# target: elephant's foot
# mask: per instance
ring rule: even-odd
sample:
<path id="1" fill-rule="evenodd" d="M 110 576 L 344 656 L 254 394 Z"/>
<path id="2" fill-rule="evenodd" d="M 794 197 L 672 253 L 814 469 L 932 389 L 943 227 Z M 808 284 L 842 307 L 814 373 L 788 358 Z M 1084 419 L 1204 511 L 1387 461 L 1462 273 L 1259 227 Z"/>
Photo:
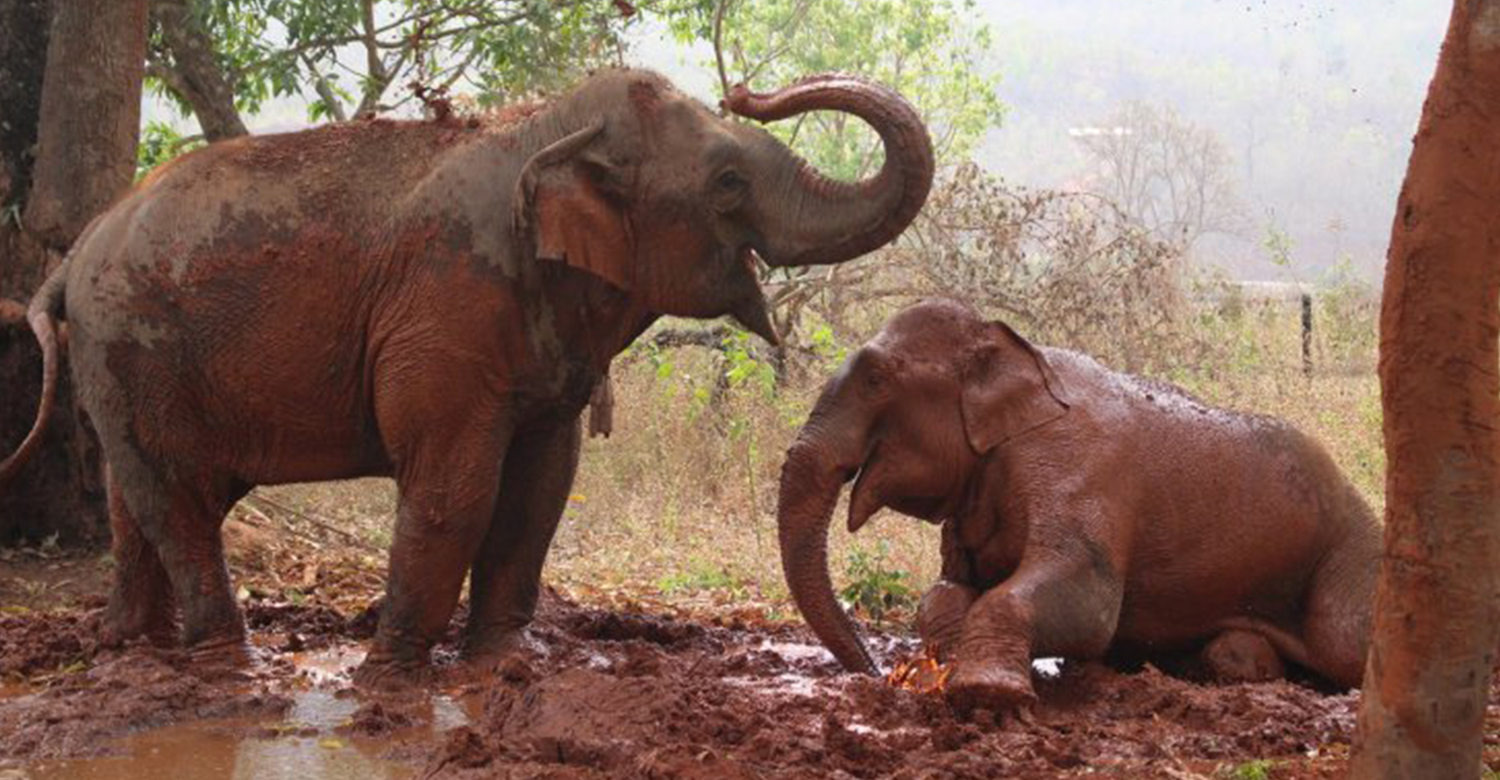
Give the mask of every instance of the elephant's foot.
<path id="1" fill-rule="evenodd" d="M 1284 678 L 1286 670 L 1283 661 L 1271 643 L 1261 634 L 1249 631 L 1229 630 L 1222 633 L 1207 645 L 1200 656 L 1214 680 L 1225 683 L 1260 682 Z"/>
<path id="2" fill-rule="evenodd" d="M 990 661 L 957 661 L 945 687 L 945 693 L 951 705 L 962 714 L 983 709 L 1004 717 L 1018 716 L 1023 720 L 1029 719 L 1030 708 L 1037 698 L 1032 686 L 1029 667 L 1018 671 L 1006 665 Z"/>
<path id="3" fill-rule="evenodd" d="M 195 675 L 205 679 L 218 679 L 227 678 L 248 679 L 252 674 L 255 664 L 255 657 L 242 630 L 223 633 L 194 643 L 187 648 L 189 667 Z"/>
<path id="4" fill-rule="evenodd" d="M 488 675 L 505 665 L 510 659 L 525 653 L 533 641 L 524 628 L 507 627 L 481 630 L 467 634 L 459 655 L 461 662 L 470 674 Z"/>
<path id="5" fill-rule="evenodd" d="M 152 645 L 159 648 L 170 648 L 179 645 L 178 626 L 169 611 L 165 614 L 158 610 L 130 609 L 111 603 L 102 618 L 100 646 L 110 648 L 118 648 L 138 638 L 144 638 Z"/>
<path id="6" fill-rule="evenodd" d="M 396 653 L 380 649 L 378 645 L 368 653 L 365 659 L 352 673 L 352 681 L 356 687 L 373 691 L 398 691 L 425 684 L 430 679 L 432 671 L 424 654 Z"/>
<path id="7" fill-rule="evenodd" d="M 368 659 L 356 668 L 351 676 L 355 687 L 373 691 L 399 691 L 423 685 L 428 681 L 431 675 L 431 668 L 425 663 L 372 660 Z"/>

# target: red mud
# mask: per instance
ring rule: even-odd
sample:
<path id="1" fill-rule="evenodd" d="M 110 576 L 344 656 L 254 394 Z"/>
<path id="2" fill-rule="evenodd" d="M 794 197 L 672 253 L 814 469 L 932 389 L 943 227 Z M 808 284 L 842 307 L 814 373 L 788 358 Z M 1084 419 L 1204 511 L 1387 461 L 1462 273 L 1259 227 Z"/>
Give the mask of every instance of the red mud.
<path id="1" fill-rule="evenodd" d="M 702 622 L 581 607 L 549 594 L 524 646 L 486 684 L 463 683 L 453 667 L 440 690 L 472 705 L 443 724 L 433 700 L 424 695 L 361 701 L 331 734 L 379 738 L 385 760 L 431 778 L 1067 778 L 1076 776 L 1210 778 L 1250 760 L 1269 760 L 1272 780 L 1340 776 L 1354 722 L 1357 695 L 1328 696 L 1290 683 L 1206 687 L 1154 671 L 1125 674 L 1094 664 L 1066 664 L 1058 677 L 1037 677 L 1039 704 L 1030 723 L 956 719 L 939 698 L 892 688 L 882 681 L 846 675 L 801 627 Z M 192 675 L 182 655 L 139 646 L 122 651 L 96 650 L 94 616 L 80 613 L 33 613 L 0 618 L 0 672 L 8 679 L 31 679 L 33 694 L 0 700 L 0 765 L 116 751 L 110 737 L 165 724 L 229 717 L 267 724 L 282 718 L 296 692 L 311 685 L 347 689 L 347 676 L 319 683 L 292 667 L 292 655 L 355 648 L 366 627 L 325 607 L 252 603 L 246 612 L 262 661 L 252 680 L 203 681 Z M 250 740 L 316 736 L 323 732 L 284 725 L 237 726 Z M 1500 694 L 1494 691 L 1487 725 L 1487 765 L 1500 768 Z M 915 646 L 908 637 L 876 636 L 872 644 L 885 667 Z"/>

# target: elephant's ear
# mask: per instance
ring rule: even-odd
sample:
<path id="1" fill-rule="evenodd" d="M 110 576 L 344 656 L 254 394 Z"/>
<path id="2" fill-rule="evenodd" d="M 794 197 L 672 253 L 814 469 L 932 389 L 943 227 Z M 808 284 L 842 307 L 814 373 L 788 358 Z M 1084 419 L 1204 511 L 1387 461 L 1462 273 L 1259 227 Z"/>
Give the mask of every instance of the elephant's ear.
<path id="1" fill-rule="evenodd" d="M 515 200 L 517 230 L 523 240 L 533 240 L 536 258 L 564 263 L 589 272 L 625 292 L 631 289 L 633 277 L 633 240 L 619 200 L 606 192 L 608 173 L 602 160 L 587 153 L 587 147 L 604 128 L 601 120 L 540 150 L 525 164 L 518 182 Z"/>
<path id="2" fill-rule="evenodd" d="M 1058 419 L 1066 413 L 1070 405 L 1061 381 L 1042 353 L 1003 322 L 985 324 L 981 343 L 968 357 L 963 375 L 962 413 L 967 436 L 976 452 L 983 454 L 1014 437 Z"/>

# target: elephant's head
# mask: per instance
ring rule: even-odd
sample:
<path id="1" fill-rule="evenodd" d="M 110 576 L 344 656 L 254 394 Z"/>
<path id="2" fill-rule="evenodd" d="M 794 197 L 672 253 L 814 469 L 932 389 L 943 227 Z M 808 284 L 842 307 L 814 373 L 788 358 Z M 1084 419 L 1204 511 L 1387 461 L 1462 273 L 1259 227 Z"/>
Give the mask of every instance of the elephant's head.
<path id="1" fill-rule="evenodd" d="M 851 76 L 817 76 L 765 96 L 737 86 L 723 104 L 738 115 L 766 122 L 816 110 L 848 111 L 870 123 L 884 141 L 885 161 L 877 175 L 858 183 L 828 180 L 764 130 L 719 116 L 651 72 L 623 69 L 598 73 L 536 122 L 556 129 L 557 139 L 533 154 L 524 169 L 518 189 L 518 221 L 535 243 L 536 256 L 585 269 L 640 300 L 647 309 L 664 314 L 704 318 L 732 314 L 754 332 L 775 341 L 755 274 L 752 251 L 773 266 L 832 264 L 850 260 L 888 243 L 912 221 L 932 186 L 933 156 L 930 139 L 915 110 L 891 90 Z"/>
<path id="2" fill-rule="evenodd" d="M 857 476 L 849 503 L 848 529 L 855 532 L 882 506 L 935 523 L 955 516 L 983 459 L 1012 439 L 1060 417 L 1068 410 L 1062 385 L 1043 354 L 1003 323 L 985 321 L 968 307 L 949 301 L 929 301 L 902 311 L 873 339 L 853 354 L 827 385 L 789 452 L 782 471 L 778 514 L 779 536 L 784 570 L 793 598 L 812 629 L 847 669 L 874 674 L 876 666 L 834 596 L 827 566 L 827 531 L 842 485 Z"/>

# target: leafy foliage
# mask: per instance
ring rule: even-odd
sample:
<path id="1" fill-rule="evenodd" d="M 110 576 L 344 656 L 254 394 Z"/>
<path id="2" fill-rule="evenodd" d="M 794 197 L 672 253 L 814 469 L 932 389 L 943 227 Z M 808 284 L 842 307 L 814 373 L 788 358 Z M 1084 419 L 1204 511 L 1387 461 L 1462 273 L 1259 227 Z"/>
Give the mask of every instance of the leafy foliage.
<path id="1" fill-rule="evenodd" d="M 888 543 L 881 539 L 873 551 L 854 546 L 849 552 L 845 572 L 848 583 L 839 593 L 841 599 L 877 622 L 893 613 L 908 611 L 917 603 L 917 593 L 908 583 L 910 576 L 908 572 L 893 567 L 888 561 L 890 551 Z"/>
<path id="2" fill-rule="evenodd" d="M 200 138 L 184 137 L 168 123 L 154 121 L 146 124 L 142 131 L 137 149 L 136 180 L 141 179 L 154 168 L 185 152 L 202 146 L 204 142 Z"/>
<path id="3" fill-rule="evenodd" d="M 413 95 L 393 95 L 393 87 L 419 82 L 436 87 L 466 86 L 476 91 L 481 102 L 508 101 L 520 95 L 563 86 L 588 69 L 612 61 L 620 53 L 622 31 L 638 17 L 628 6 L 593 0 L 336 0 L 192 0 L 192 9 L 214 43 L 217 58 L 233 89 L 238 110 L 253 113 L 274 96 L 306 95 L 312 120 L 347 113 L 392 109 L 413 100 Z M 160 92 L 180 100 L 157 80 L 153 85 Z M 163 51 L 158 39 L 152 51 Z"/>
<path id="4" fill-rule="evenodd" d="M 996 93 L 997 78 L 981 73 L 980 62 L 991 44 L 987 26 L 968 28 L 963 23 L 975 14 L 974 0 L 730 0 L 725 10 L 720 45 L 725 61 L 724 80 L 763 89 L 780 87 L 810 73 L 840 71 L 860 74 L 892 87 L 916 104 L 933 133 L 940 160 L 964 159 L 985 131 L 1000 122 L 1004 109 Z M 879 140 L 866 126 L 845 114 L 821 112 L 810 115 L 802 121 L 772 125 L 771 131 L 787 142 L 796 141 L 801 154 L 830 175 L 853 179 L 872 170 L 881 160 Z M 714 3 L 706 0 L 682 0 L 670 22 L 681 43 L 714 39 Z"/>

